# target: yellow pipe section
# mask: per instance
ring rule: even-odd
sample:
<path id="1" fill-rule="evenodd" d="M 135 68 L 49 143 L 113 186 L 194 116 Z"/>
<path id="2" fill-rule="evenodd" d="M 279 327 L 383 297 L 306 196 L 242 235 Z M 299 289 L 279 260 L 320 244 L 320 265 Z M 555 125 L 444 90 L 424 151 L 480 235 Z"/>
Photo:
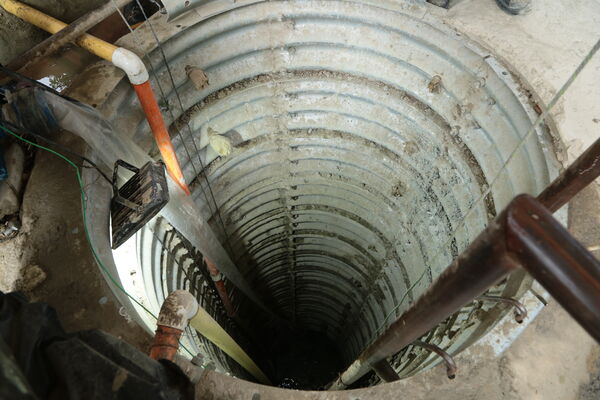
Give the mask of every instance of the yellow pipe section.
<path id="1" fill-rule="evenodd" d="M 222 350 L 256 378 L 262 384 L 270 385 L 271 383 L 269 379 L 246 353 L 222 327 L 200 306 L 198 312 L 188 323 L 197 331 Z"/>
<path id="2" fill-rule="evenodd" d="M 0 4 L 6 11 L 28 22 L 49 33 L 54 34 L 65 28 L 67 24 L 43 13 L 25 4 L 12 0 L 0 0 Z M 118 47 L 111 44 L 86 33 L 81 36 L 75 41 L 77 45 L 106 60 L 112 63 L 112 56 L 114 52 Z"/>

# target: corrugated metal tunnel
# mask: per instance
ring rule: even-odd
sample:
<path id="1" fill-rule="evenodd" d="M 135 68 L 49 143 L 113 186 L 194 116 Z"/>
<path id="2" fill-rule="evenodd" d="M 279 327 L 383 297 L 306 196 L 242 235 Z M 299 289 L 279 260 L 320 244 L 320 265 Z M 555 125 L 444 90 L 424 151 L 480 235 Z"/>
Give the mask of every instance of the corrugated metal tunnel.
<path id="1" fill-rule="evenodd" d="M 557 165 L 549 129 L 544 126 L 519 146 L 537 112 L 531 96 L 515 76 L 488 51 L 426 16 L 426 6 L 406 1 L 237 1 L 211 1 L 168 23 L 160 14 L 151 20 L 163 46 L 150 52 L 154 83 L 167 98 L 161 103 L 186 177 L 207 221 L 245 277 L 274 312 L 304 331 L 321 335 L 338 346 L 341 368 L 347 365 L 417 298 L 514 195 L 525 192 L 536 194 L 556 175 Z M 115 256 L 120 278 L 137 288 L 141 300 L 155 310 L 170 291 L 186 287 L 200 299 L 201 304 L 239 339 L 264 335 L 265 325 L 234 288 L 228 287 L 242 325 L 226 317 L 199 254 L 160 218 L 137 235 L 134 246 L 139 266 L 120 268 L 119 255 Z M 506 313 L 506 307 L 475 301 L 422 339 L 455 353 L 478 339 Z M 119 131 L 128 133 L 155 156 L 149 129 L 127 81 L 119 83 L 102 109 Z M 218 369 L 245 378 L 239 367 L 216 348 L 190 331 L 188 345 Z M 403 378 L 438 361 L 422 348 L 409 347 L 393 358 L 393 365 Z M 491 294 L 520 297 L 532 282 L 518 273 L 491 290 Z M 209 144 L 210 135 L 225 135 L 233 146 L 231 154 L 220 157 Z M 199 90 L 186 73 L 186 65 L 204 70 L 210 84 Z M 147 29 L 129 36 L 142 47 L 153 40 Z M 150 326 L 135 306 L 129 310 Z M 377 384 L 374 374 L 360 384 Z M 516 152 L 504 170 L 502 165 Z"/>

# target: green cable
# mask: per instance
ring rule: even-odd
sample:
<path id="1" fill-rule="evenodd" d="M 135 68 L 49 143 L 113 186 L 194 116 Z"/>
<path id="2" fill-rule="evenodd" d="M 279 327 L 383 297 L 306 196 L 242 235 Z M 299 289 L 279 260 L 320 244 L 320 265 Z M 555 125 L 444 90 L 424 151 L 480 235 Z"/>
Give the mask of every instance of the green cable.
<path id="1" fill-rule="evenodd" d="M 136 304 L 149 314 L 155 319 L 158 319 L 153 313 L 126 291 L 124 287 L 118 282 L 116 280 L 105 266 L 99 257 L 94 246 L 93 246 L 87 223 L 87 209 L 85 197 L 84 185 L 81 177 L 80 168 L 71 160 L 65 156 L 51 149 L 28 140 L 13 132 L 3 125 L 0 125 L 1 129 L 12 136 L 32 146 L 45 150 L 62 159 L 75 169 L 77 179 L 80 191 L 82 210 L 83 224 L 86 237 L 94 258 L 103 271 L 114 285 Z M 193 356 L 192 352 L 180 343 L 181 347 L 187 351 L 192 356 Z"/>

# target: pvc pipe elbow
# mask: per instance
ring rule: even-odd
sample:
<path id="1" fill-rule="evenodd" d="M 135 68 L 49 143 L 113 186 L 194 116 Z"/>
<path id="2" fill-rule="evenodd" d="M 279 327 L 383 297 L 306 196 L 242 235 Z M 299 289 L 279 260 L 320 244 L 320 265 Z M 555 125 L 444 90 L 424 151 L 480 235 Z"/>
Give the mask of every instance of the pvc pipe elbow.
<path id="1" fill-rule="evenodd" d="M 144 63 L 142 61 L 139 56 L 131 51 L 121 47 L 119 47 L 113 52 L 111 61 L 116 66 L 124 71 L 133 85 L 140 85 L 149 80 L 149 75 Z"/>
<path id="2" fill-rule="evenodd" d="M 184 330 L 188 324 L 188 321 L 198 313 L 199 307 L 197 300 L 192 294 L 185 290 L 177 290 L 173 292 L 166 298 L 161 307 L 157 323 L 159 325 L 177 329 Z"/>

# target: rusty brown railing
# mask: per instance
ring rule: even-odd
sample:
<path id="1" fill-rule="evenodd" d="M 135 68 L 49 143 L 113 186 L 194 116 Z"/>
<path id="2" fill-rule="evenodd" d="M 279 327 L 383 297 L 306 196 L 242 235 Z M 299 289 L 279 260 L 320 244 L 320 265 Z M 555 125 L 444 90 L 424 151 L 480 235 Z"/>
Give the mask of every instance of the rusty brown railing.
<path id="1" fill-rule="evenodd" d="M 437 279 L 424 294 L 387 329 L 374 343 L 367 347 L 336 381 L 331 384 L 330 390 L 346 388 L 373 368 L 385 382 L 400 379 L 386 359 L 418 339 L 517 268 L 523 267 L 551 294 L 590 335 L 600 342 L 600 262 L 577 241 L 567 231 L 551 214 L 563 206 L 576 194 L 600 175 L 600 138 L 536 198 L 527 195 L 518 195 L 507 207 Z"/>

